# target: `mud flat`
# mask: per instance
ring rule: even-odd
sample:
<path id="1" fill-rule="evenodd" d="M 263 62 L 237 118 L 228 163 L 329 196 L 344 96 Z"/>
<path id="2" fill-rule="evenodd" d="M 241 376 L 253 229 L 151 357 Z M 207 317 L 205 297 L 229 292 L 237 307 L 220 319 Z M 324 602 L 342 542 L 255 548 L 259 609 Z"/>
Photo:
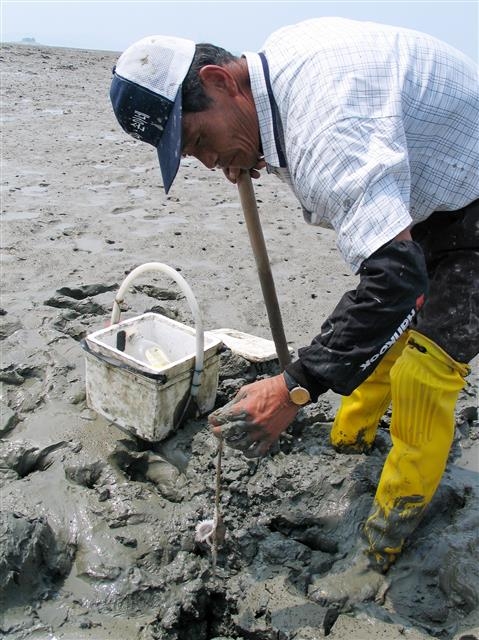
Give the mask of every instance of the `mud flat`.
<path id="1" fill-rule="evenodd" d="M 458 405 L 456 436 L 446 474 L 422 524 L 389 574 L 390 585 L 381 602 L 364 602 L 354 611 L 339 614 L 307 600 L 307 590 L 314 576 L 326 574 L 347 554 L 370 507 L 389 442 L 387 413 L 380 426 L 374 450 L 369 456 L 337 455 L 327 440 L 339 397 L 329 393 L 302 412 L 271 456 L 255 463 L 228 449 L 223 456 L 221 508 L 227 531 L 214 574 L 209 547 L 194 540 L 196 523 L 213 515 L 217 442 L 208 430 L 205 418 L 190 418 L 179 431 L 160 443 L 147 443 L 107 422 L 86 406 L 83 337 L 108 323 L 115 290 L 133 266 L 157 260 L 180 270 L 198 298 L 207 329 L 229 327 L 269 338 L 268 325 L 236 190 L 219 174 L 186 160 L 168 198 L 163 193 L 153 151 L 128 138 L 116 127 L 107 98 L 114 53 L 4 44 L 1 54 L 3 69 L 2 238 L 0 481 L 0 630 L 8 639 L 131 640 L 309 640 L 326 636 L 343 640 L 420 638 L 479 639 L 479 528 L 477 364 Z M 332 232 L 305 226 L 295 199 L 273 176 L 263 176 L 255 186 L 288 340 L 294 349 L 308 343 L 343 291 L 356 283 L 336 252 Z M 124 318 L 152 310 L 191 324 L 188 304 L 170 281 L 146 277 L 127 294 Z M 277 364 L 254 365 L 226 350 L 221 355 L 217 405 L 223 404 L 243 383 L 277 371 Z"/>

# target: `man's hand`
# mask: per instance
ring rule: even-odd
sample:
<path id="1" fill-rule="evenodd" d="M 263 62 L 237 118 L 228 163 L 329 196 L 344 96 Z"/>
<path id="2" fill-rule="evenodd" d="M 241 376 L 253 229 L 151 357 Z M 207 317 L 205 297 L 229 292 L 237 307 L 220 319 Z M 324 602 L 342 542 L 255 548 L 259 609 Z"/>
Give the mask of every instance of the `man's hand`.
<path id="1" fill-rule="evenodd" d="M 223 437 L 226 444 L 231 447 L 240 450 L 248 458 L 260 457 L 266 454 L 273 443 L 277 441 L 280 435 L 289 425 L 296 415 L 299 407 L 290 400 L 288 391 L 283 374 L 271 377 L 242 387 L 232 401 L 211 414 L 208 419 L 213 433 L 219 437 Z"/>
<path id="2" fill-rule="evenodd" d="M 223 170 L 224 174 L 228 180 L 234 184 L 236 184 L 239 176 L 242 171 L 247 171 L 237 167 L 224 167 Z M 264 161 L 263 157 L 260 157 L 257 162 L 255 166 L 249 169 L 250 176 L 256 179 L 261 176 L 260 171 L 262 169 L 266 166 L 266 162 Z"/>

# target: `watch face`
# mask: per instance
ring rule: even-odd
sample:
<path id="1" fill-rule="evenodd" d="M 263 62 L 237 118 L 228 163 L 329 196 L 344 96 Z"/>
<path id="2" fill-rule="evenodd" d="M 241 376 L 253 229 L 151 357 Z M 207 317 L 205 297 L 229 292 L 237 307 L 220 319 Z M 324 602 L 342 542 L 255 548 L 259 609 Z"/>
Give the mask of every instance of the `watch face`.
<path id="1" fill-rule="evenodd" d="M 310 400 L 310 395 L 307 389 L 300 387 L 294 387 L 289 393 L 291 401 L 294 403 L 301 406 L 309 402 Z"/>

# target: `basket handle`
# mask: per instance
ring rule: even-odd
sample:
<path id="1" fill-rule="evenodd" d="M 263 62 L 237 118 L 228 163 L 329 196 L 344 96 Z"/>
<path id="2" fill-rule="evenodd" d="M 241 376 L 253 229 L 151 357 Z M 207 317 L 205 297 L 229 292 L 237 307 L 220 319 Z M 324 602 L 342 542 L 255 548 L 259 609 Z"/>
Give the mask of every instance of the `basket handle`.
<path id="1" fill-rule="evenodd" d="M 185 279 L 173 268 L 163 263 L 157 262 L 149 262 L 137 267 L 130 272 L 121 284 L 114 300 L 111 318 L 111 325 L 119 323 L 121 311 L 119 306 L 124 300 L 125 293 L 132 282 L 140 275 L 146 272 L 156 271 L 164 274 L 171 278 L 178 284 L 188 301 L 195 323 L 196 350 L 195 363 L 190 395 L 196 396 L 200 387 L 201 375 L 203 370 L 204 352 L 204 331 L 203 322 L 197 301 L 191 289 Z"/>

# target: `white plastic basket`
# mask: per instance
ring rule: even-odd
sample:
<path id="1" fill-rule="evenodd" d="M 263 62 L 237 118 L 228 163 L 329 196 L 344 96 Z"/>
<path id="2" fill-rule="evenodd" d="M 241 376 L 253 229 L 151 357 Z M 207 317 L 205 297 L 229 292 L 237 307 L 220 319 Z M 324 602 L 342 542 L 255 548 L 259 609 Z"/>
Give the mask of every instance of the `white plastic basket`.
<path id="1" fill-rule="evenodd" d="M 205 414 L 214 407 L 219 376 L 219 355 L 222 345 L 221 339 L 212 334 L 203 332 L 201 322 L 197 323 L 196 329 L 156 313 L 148 313 L 114 323 L 109 327 L 96 331 L 85 338 L 83 345 L 86 352 L 86 393 L 88 406 L 120 426 L 149 441 L 161 441 L 178 426 L 190 397 L 194 396 L 198 414 Z M 171 269 L 160 263 L 148 263 L 129 275 L 128 285 L 133 277 L 155 265 L 156 270 L 168 269 L 168 275 L 172 276 Z M 125 287 L 123 282 L 114 304 L 119 308 L 120 296 Z M 198 323 L 201 329 L 200 340 L 198 335 Z"/>

